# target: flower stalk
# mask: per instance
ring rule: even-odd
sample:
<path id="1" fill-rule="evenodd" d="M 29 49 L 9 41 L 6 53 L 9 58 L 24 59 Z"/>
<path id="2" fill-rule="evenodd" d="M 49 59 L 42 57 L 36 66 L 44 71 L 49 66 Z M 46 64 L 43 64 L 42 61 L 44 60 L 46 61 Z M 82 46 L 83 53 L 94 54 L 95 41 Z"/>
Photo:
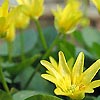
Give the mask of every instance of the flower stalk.
<path id="1" fill-rule="evenodd" d="M 7 83 L 6 83 L 4 75 L 2 70 L 2 66 L 0 64 L 0 73 L 1 81 L 5 90 L 9 95 L 10 93 Z"/>
<path id="2" fill-rule="evenodd" d="M 37 30 L 39 34 L 40 39 L 41 39 L 42 44 L 45 50 L 47 50 L 47 44 L 44 36 L 43 33 L 42 29 L 38 20 L 39 19 L 35 19 L 34 17 L 34 21 L 37 28 Z"/>
<path id="3" fill-rule="evenodd" d="M 7 42 L 8 50 L 8 61 L 11 62 L 12 60 L 12 46 L 13 42 Z"/>
<path id="4" fill-rule="evenodd" d="M 42 58 L 42 59 L 46 59 L 50 54 L 54 46 L 56 45 L 61 34 L 60 32 L 56 37 L 52 44 L 51 45 L 46 52 Z M 30 83 L 35 74 L 38 72 L 41 66 L 40 63 L 39 63 L 30 77 L 26 84 L 24 88 L 28 87 L 28 86 Z"/>
<path id="5" fill-rule="evenodd" d="M 25 59 L 24 50 L 24 35 L 21 29 L 20 38 L 20 42 L 21 54 L 21 60 L 24 60 Z"/>

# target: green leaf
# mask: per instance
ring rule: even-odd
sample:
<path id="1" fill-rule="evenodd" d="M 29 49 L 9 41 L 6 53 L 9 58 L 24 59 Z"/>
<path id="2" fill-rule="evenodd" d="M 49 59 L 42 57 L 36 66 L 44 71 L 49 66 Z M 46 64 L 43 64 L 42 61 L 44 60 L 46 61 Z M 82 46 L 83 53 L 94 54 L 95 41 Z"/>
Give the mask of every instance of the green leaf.
<path id="1" fill-rule="evenodd" d="M 12 63 L 6 62 L 8 63 L 3 63 L 1 66 L 7 71 L 11 74 L 14 75 L 15 75 L 22 71 L 26 68 L 30 66 L 28 65 L 31 65 L 35 60 L 36 62 L 36 59 L 40 57 L 40 55 L 36 55 L 30 58 L 26 59 L 20 63 Z"/>
<path id="2" fill-rule="evenodd" d="M 85 56 L 86 56 L 92 59 L 95 59 L 95 57 L 88 51 L 83 48 L 79 47 L 76 47 L 76 55 L 80 53 L 80 52 L 84 52 Z"/>
<path id="3" fill-rule="evenodd" d="M 51 26 L 48 27 L 44 29 L 43 30 L 44 35 L 48 46 L 50 46 L 53 41 L 55 38 L 57 34 L 57 32 L 55 28 Z"/>
<path id="4" fill-rule="evenodd" d="M 70 43 L 66 41 L 62 40 L 61 40 L 59 44 L 59 47 L 61 51 L 63 51 L 67 60 L 68 65 L 71 67 L 73 66 L 75 55 L 75 47 Z"/>
<path id="5" fill-rule="evenodd" d="M 57 34 L 57 32 L 54 27 L 50 26 L 48 27 L 43 29 L 43 33 L 46 40 L 47 45 L 50 46 L 53 41 L 55 38 Z M 44 51 L 43 47 L 41 43 L 41 39 L 40 41 L 39 37 L 38 35 L 38 40 L 35 46 L 33 51 L 31 53 L 33 54 L 31 55 L 42 52 Z"/>
<path id="6" fill-rule="evenodd" d="M 84 44 L 84 40 L 82 36 L 82 33 L 80 31 L 76 30 L 77 31 L 74 31 L 72 35 L 73 35 L 77 42 L 82 45 Z"/>
<path id="7" fill-rule="evenodd" d="M 95 29 L 92 27 L 84 27 L 86 28 L 82 29 L 82 36 L 86 45 L 89 47 L 93 47 L 92 46 L 93 43 L 97 43 L 100 44 L 100 32 Z"/>
<path id="8" fill-rule="evenodd" d="M 12 48 L 13 48 L 12 51 L 12 56 L 14 57 L 22 55 L 21 54 L 21 47 L 20 38 L 20 34 L 23 34 L 24 38 L 23 41 L 24 39 L 24 53 L 26 53 L 30 51 L 35 45 L 37 41 L 37 34 L 34 30 L 30 29 L 28 30 L 27 30 L 22 33 L 17 33 L 16 35 L 16 39 L 14 40 Z M 8 54 L 7 42 L 3 41 L 0 46 L 0 55 L 3 56 L 7 56 Z"/>
<path id="9" fill-rule="evenodd" d="M 94 100 L 100 100 L 100 96 L 99 96 Z"/>
<path id="10" fill-rule="evenodd" d="M 12 97 L 10 95 L 5 92 L 1 90 L 0 91 L 0 100 L 12 100 Z"/>
<path id="11" fill-rule="evenodd" d="M 87 96 L 83 99 L 86 100 L 98 100 L 93 96 Z"/>
<path id="12" fill-rule="evenodd" d="M 92 54 L 93 53 L 96 58 L 100 58 L 100 44 L 94 43 L 93 44 L 93 45 L 91 49 Z"/>
<path id="13" fill-rule="evenodd" d="M 53 94 L 54 89 L 54 85 L 42 78 L 40 73 L 38 71 L 32 79 L 28 87 L 26 87 L 26 89 L 31 90 L 42 92 L 49 93 L 49 94 Z M 23 69 L 23 73 L 22 71 L 19 75 L 18 74 L 15 80 L 14 79 L 15 84 L 16 82 L 20 82 L 20 84 L 21 88 L 25 87 L 26 83 L 29 79 L 29 78 L 32 74 L 34 71 L 34 70 L 31 66 L 29 67 L 24 70 Z"/>
<path id="14" fill-rule="evenodd" d="M 37 95 L 30 97 L 24 100 L 63 100 L 59 98 L 54 96 L 44 94 L 40 94 L 38 95 Z"/>
<path id="15" fill-rule="evenodd" d="M 28 91 L 30 90 L 22 90 L 24 91 L 20 91 L 14 94 L 13 96 L 13 100 L 25 100 L 25 99 L 34 95 L 39 94 L 39 93 L 35 91 L 30 91 L 32 90 Z"/>

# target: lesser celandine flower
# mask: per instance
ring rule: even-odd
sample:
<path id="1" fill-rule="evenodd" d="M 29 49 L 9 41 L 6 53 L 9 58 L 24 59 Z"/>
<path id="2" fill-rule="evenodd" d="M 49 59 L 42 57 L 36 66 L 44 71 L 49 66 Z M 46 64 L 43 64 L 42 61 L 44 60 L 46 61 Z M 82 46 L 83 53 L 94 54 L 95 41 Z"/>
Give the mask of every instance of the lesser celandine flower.
<path id="1" fill-rule="evenodd" d="M 6 19 L 8 15 L 8 0 L 5 0 L 1 6 L 0 7 L 0 35 L 6 34 L 5 33 L 8 27 L 7 19 Z M 1 37 L 2 37 L 2 36 L 1 35 Z"/>
<path id="2" fill-rule="evenodd" d="M 10 41 L 14 41 L 15 37 L 15 25 L 13 24 L 11 24 L 8 29 L 7 32 L 5 39 L 7 39 L 5 40 L 12 42 Z"/>
<path id="3" fill-rule="evenodd" d="M 87 69 L 88 70 L 83 71 L 84 63 L 84 56 L 83 52 L 80 52 L 74 65 L 72 69 L 70 69 L 70 65 L 69 67 L 65 59 L 64 55 L 62 51 L 60 51 L 59 54 L 59 63 L 57 63 L 51 56 L 50 58 L 50 62 L 46 61 L 47 60 L 42 60 L 41 63 L 47 70 L 47 74 L 42 74 L 41 76 L 45 79 L 50 81 L 56 85 L 56 89 L 54 90 L 55 94 L 59 95 L 63 95 L 68 96 L 73 99 L 81 100 L 82 99 L 85 97 L 85 93 L 93 93 L 94 91 L 93 89 L 100 86 L 100 80 L 98 80 L 92 81 L 92 80 L 100 68 L 100 59 L 98 60 Z"/>
<path id="4" fill-rule="evenodd" d="M 58 31 L 58 32 L 63 33 L 68 33 L 72 32 L 75 28 L 76 26 L 79 22 L 83 15 L 80 9 L 81 4 L 79 4 L 81 3 L 76 0 L 72 0 L 70 1 L 66 4 L 66 5 L 64 9 L 59 6 L 58 6 L 56 11 L 53 11 L 54 19 L 55 26 Z"/>
<path id="5" fill-rule="evenodd" d="M 11 15 L 9 11 L 9 0 L 4 0 L 4 1 L 0 8 L 0 37 L 5 38 L 9 41 L 15 40 L 14 39 L 15 33 L 14 29 L 15 30 L 12 18 L 10 17 Z"/>
<path id="6" fill-rule="evenodd" d="M 92 0 L 93 4 L 94 3 L 100 13 L 100 0 Z"/>
<path id="7" fill-rule="evenodd" d="M 25 29 L 28 25 L 30 21 L 30 18 L 23 13 L 23 11 L 22 11 L 20 6 L 14 8 L 12 8 L 11 12 L 13 16 L 11 16 L 15 18 L 14 23 L 16 28 L 21 29 Z"/>
<path id="8" fill-rule="evenodd" d="M 44 0 L 17 0 L 17 1 L 19 5 L 23 5 L 23 11 L 24 11 L 26 15 L 30 16 L 30 17 L 38 19 L 42 14 L 43 13 L 44 5 L 43 7 Z"/>

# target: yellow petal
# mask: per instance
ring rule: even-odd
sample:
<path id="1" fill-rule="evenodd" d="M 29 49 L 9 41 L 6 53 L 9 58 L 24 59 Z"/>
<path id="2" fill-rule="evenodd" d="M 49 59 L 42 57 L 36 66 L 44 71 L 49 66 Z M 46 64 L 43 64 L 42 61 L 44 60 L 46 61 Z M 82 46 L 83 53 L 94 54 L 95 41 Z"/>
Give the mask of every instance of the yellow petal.
<path id="1" fill-rule="evenodd" d="M 16 28 L 23 29 L 25 29 L 29 24 L 30 18 L 27 16 L 22 12 L 20 7 L 15 7 L 17 8 L 13 9 L 14 13 L 13 17 L 14 15 L 16 17 L 15 24 Z M 15 12 L 16 12 L 16 13 L 15 14 Z M 19 16 L 18 17 L 18 15 L 19 15 Z"/>
<path id="2" fill-rule="evenodd" d="M 3 34 L 6 33 L 8 26 L 6 24 L 6 18 L 4 17 L 0 17 L 0 32 L 1 38 Z"/>
<path id="3" fill-rule="evenodd" d="M 68 87 L 71 85 L 71 73 L 69 68 L 66 62 L 64 55 L 62 51 L 60 51 L 59 54 L 59 73 L 64 79 L 65 77 L 66 82 L 65 80 L 65 83 L 69 83 L 65 85 Z M 67 80 L 66 81 L 66 79 L 67 79 Z"/>
<path id="4" fill-rule="evenodd" d="M 87 86 L 87 87 L 85 91 L 88 93 L 93 93 L 95 91 L 92 89 L 99 87 L 100 87 L 100 80 L 96 80 L 92 82 Z M 90 90 L 91 90 L 91 91 L 90 92 Z"/>
<path id="5" fill-rule="evenodd" d="M 49 73 L 57 78 L 61 78 L 61 76 L 54 68 L 52 64 L 47 61 L 43 60 L 42 59 L 41 64 L 50 71 L 49 72 Z"/>
<path id="6" fill-rule="evenodd" d="M 62 74 L 67 74 L 69 78 L 70 74 L 70 70 L 66 62 L 66 60 L 62 51 L 60 51 L 59 54 L 59 67 Z"/>
<path id="7" fill-rule="evenodd" d="M 32 11 L 31 14 L 32 12 L 32 17 L 38 19 L 42 14 L 44 9 L 43 2 L 44 4 L 44 0 L 32 0 L 32 6 L 31 7 Z"/>
<path id="8" fill-rule="evenodd" d="M 23 9 L 25 13 L 26 14 L 30 16 L 31 18 L 35 18 L 38 19 L 42 14 L 44 9 L 43 2 L 44 4 L 44 0 L 17 0 L 17 1 L 19 5 L 22 5 L 27 6 L 23 8 Z M 26 10 L 26 11 L 25 12 L 25 10 Z"/>
<path id="9" fill-rule="evenodd" d="M 11 42 L 12 41 L 15 39 L 15 27 L 12 23 L 12 25 L 10 25 L 7 31 L 7 33 L 6 40 Z"/>
<path id="10" fill-rule="evenodd" d="M 55 26 L 58 31 L 62 33 L 69 33 L 75 30 L 77 25 L 80 21 L 80 18 L 81 20 L 83 15 L 81 9 L 80 11 L 80 6 L 81 4 L 78 0 L 74 1 L 75 0 L 72 1 L 67 3 L 67 4 L 63 10 L 61 7 L 58 7 L 57 11 L 53 11 L 55 21 L 54 19 L 54 22 Z"/>
<path id="11" fill-rule="evenodd" d="M 55 84 L 57 84 L 57 81 L 55 77 L 51 75 L 47 74 L 43 74 L 40 76 L 47 80 Z"/>
<path id="12" fill-rule="evenodd" d="M 85 91 L 85 93 L 93 93 L 94 92 L 93 88 L 87 88 L 83 91 Z"/>
<path id="13" fill-rule="evenodd" d="M 56 70 L 58 70 L 57 65 L 57 63 L 53 57 L 49 57 L 51 63 Z"/>
<path id="14" fill-rule="evenodd" d="M 1 8 L 2 10 L 2 15 L 3 17 L 7 17 L 8 13 L 9 5 L 9 0 L 4 0 L 4 1 Z"/>
<path id="15" fill-rule="evenodd" d="M 53 65 L 49 62 L 45 60 L 41 60 L 40 63 L 47 69 L 52 72 L 52 71 L 56 69 L 53 68 Z"/>
<path id="16" fill-rule="evenodd" d="M 79 78 L 82 72 L 83 72 L 84 62 L 84 55 L 82 51 L 78 56 L 73 68 L 72 73 L 72 82 L 73 84 L 77 84 L 77 83 L 79 80 Z"/>
<path id="17" fill-rule="evenodd" d="M 82 82 L 83 84 L 87 84 L 91 82 L 91 81 L 94 77 L 100 68 L 100 59 L 98 60 L 93 64 L 83 73 L 82 78 Z"/>
<path id="18" fill-rule="evenodd" d="M 100 0 L 92 0 L 95 5 L 99 11 L 100 13 Z"/>
<path id="19" fill-rule="evenodd" d="M 54 91 L 55 94 L 58 95 L 65 95 L 66 97 L 66 92 L 62 91 L 58 86 Z"/>

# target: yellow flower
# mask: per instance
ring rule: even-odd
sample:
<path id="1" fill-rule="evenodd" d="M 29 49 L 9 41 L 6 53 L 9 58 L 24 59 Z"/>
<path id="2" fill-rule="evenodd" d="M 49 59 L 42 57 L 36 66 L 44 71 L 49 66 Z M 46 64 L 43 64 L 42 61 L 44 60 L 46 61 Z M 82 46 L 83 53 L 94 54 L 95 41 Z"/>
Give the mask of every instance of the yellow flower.
<path id="1" fill-rule="evenodd" d="M 0 6 L 0 37 L 3 38 L 8 39 L 6 40 L 10 41 L 14 40 L 15 36 L 14 38 L 15 34 L 14 27 L 12 29 L 13 24 L 13 20 L 10 15 L 11 15 L 9 11 L 9 0 L 4 0 L 3 4 Z M 11 38 L 8 38 L 9 37 Z"/>
<path id="2" fill-rule="evenodd" d="M 92 0 L 93 4 L 94 3 L 100 13 L 100 0 Z"/>
<path id="3" fill-rule="evenodd" d="M 0 5 L 0 37 L 6 36 L 5 35 L 6 31 L 8 27 L 8 23 L 6 18 L 8 15 L 8 3 L 9 5 L 8 0 L 5 0 L 2 5 L 1 7 Z"/>
<path id="4" fill-rule="evenodd" d="M 5 39 L 10 42 L 13 41 L 14 41 L 15 37 L 15 25 L 13 24 L 11 24 L 7 30 L 7 33 Z"/>
<path id="5" fill-rule="evenodd" d="M 34 18 L 38 19 L 42 14 L 43 12 L 44 7 L 43 6 L 44 0 L 17 0 L 17 1 L 19 5 L 23 5 L 23 9 L 25 13 L 26 14 L 31 17 Z"/>
<path id="6" fill-rule="evenodd" d="M 60 51 L 59 54 L 59 63 L 57 63 L 51 56 L 50 58 L 50 62 L 43 60 L 42 59 L 41 63 L 47 70 L 47 74 L 42 74 L 41 76 L 45 79 L 50 81 L 56 85 L 56 89 L 54 91 L 56 95 L 63 95 L 71 97 L 69 98 L 80 100 L 84 98 L 85 97 L 85 93 L 93 93 L 94 91 L 93 89 L 100 86 L 100 80 L 98 80 L 92 81 L 92 80 L 100 68 L 100 59 L 98 60 L 93 64 L 86 70 L 83 73 L 84 61 L 84 56 L 83 52 L 79 52 L 81 53 L 79 54 L 75 63 L 72 69 L 70 69 L 70 67 L 66 62 L 64 55 L 62 51 Z"/>
<path id="7" fill-rule="evenodd" d="M 30 19 L 30 18 L 23 13 L 20 6 L 13 8 L 10 13 L 11 13 L 11 17 L 14 17 L 15 18 L 14 23 L 15 23 L 15 27 L 19 29 L 24 29 L 29 25 Z"/>
<path id="8" fill-rule="evenodd" d="M 80 2 L 76 1 L 72 0 L 74 1 L 69 1 L 63 10 L 60 6 L 57 7 L 57 11 L 53 11 L 54 18 L 54 22 L 55 26 L 58 31 L 58 32 L 65 33 L 69 33 L 73 31 L 76 27 L 76 26 L 79 22 L 80 20 L 83 16 L 82 12 L 80 10 Z"/>

